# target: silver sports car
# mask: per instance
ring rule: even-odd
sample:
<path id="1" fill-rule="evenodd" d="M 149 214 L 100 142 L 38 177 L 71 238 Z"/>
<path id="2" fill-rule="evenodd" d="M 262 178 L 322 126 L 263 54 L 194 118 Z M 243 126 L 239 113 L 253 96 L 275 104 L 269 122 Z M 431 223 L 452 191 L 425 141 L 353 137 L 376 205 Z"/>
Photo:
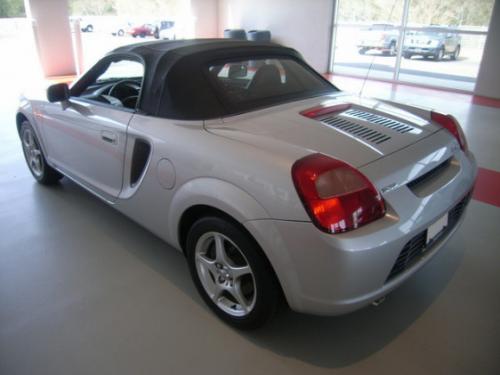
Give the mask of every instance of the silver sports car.
<path id="1" fill-rule="evenodd" d="M 354 97 L 342 92 L 307 65 L 297 51 L 274 44 L 229 40 L 154 41 L 118 48 L 104 57 L 69 88 L 66 84 L 56 84 L 47 89 L 47 99 L 23 98 L 15 120 L 28 166 L 38 183 L 51 184 L 66 176 L 145 227 L 185 254 L 195 285 L 210 308 L 225 321 L 239 328 L 254 328 L 266 322 L 283 300 L 295 311 L 325 315 L 344 314 L 379 300 L 421 268 L 448 240 L 462 220 L 475 181 L 476 165 L 459 124 L 452 116 L 396 103 Z"/>

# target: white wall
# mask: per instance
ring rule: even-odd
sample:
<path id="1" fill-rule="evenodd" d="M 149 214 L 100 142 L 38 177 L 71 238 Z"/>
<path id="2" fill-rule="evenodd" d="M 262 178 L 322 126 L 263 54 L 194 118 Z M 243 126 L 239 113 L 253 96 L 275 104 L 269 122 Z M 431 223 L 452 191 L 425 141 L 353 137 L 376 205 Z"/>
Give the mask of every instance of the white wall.
<path id="1" fill-rule="evenodd" d="M 483 56 L 478 75 L 474 92 L 477 95 L 500 99 L 500 17 L 500 0 L 496 0 L 495 3 L 491 19 Z"/>
<path id="2" fill-rule="evenodd" d="M 218 36 L 218 0 L 191 0 L 191 12 L 194 19 L 194 35 L 198 38 L 213 38 Z"/>
<path id="3" fill-rule="evenodd" d="M 327 71 L 330 47 L 333 0 L 219 0 L 219 36 L 222 36 L 223 30 L 227 28 L 242 28 L 247 31 L 253 29 L 266 29 L 271 31 L 273 41 L 296 49 L 301 53 L 309 64 L 322 73 Z"/>

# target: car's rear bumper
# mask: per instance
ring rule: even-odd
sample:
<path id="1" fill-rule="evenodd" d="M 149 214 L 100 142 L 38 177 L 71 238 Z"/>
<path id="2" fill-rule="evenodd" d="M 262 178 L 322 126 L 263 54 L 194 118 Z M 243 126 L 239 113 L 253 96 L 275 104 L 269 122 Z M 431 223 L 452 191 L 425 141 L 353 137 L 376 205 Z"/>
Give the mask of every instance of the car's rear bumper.
<path id="1" fill-rule="evenodd" d="M 417 197 L 406 185 L 386 195 L 388 211 L 385 217 L 356 230 L 342 234 L 330 235 L 319 231 L 312 223 L 271 220 L 258 220 L 245 223 L 247 227 L 264 249 L 274 267 L 290 306 L 295 311 L 323 315 L 338 315 L 358 309 L 369 304 L 385 295 L 405 281 L 435 255 L 457 229 L 463 219 L 467 203 L 475 180 L 476 164 L 473 156 L 461 153 L 460 171 L 436 193 L 423 197 Z M 457 206 L 460 202 L 464 202 L 462 211 L 435 240 L 422 248 L 405 269 L 395 275 L 389 276 L 406 245 L 417 236 L 424 236 L 428 227 Z"/>

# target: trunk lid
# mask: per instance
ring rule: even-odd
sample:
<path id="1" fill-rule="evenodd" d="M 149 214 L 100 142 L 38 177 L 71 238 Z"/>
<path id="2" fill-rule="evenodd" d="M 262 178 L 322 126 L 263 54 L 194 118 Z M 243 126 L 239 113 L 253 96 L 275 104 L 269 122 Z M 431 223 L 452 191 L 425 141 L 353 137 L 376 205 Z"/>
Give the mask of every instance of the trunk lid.
<path id="1" fill-rule="evenodd" d="M 215 134 L 270 150 L 276 149 L 286 145 L 302 149 L 302 153 L 318 152 L 340 159 L 356 167 L 360 167 L 400 150 L 425 138 L 439 129 L 428 120 L 396 107 L 376 100 L 347 96 L 327 96 L 278 106 L 241 115 L 225 118 L 222 122 L 206 124 L 207 130 Z M 339 112 L 321 115 L 311 119 L 300 113 L 315 106 L 328 106 L 350 104 L 349 108 Z"/>

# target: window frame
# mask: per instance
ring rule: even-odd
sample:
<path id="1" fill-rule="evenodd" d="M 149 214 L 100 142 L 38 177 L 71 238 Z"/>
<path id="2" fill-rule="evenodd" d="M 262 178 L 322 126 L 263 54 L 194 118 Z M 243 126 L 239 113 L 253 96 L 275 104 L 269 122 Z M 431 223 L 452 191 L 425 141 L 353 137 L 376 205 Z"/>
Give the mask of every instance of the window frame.
<path id="1" fill-rule="evenodd" d="M 126 112 L 135 113 L 141 112 L 140 106 L 142 101 L 147 66 L 144 60 L 139 56 L 134 54 L 120 53 L 118 54 L 111 54 L 104 57 L 96 63 L 79 79 L 74 83 L 70 89 L 70 99 L 73 100 L 114 109 Z M 80 96 L 90 85 L 95 84 L 98 78 L 110 67 L 113 62 L 119 62 L 125 60 L 133 61 L 140 63 L 143 67 L 143 73 L 141 81 L 141 86 L 138 95 L 138 97 L 135 108 L 120 107 L 115 105 L 86 98 Z"/>

